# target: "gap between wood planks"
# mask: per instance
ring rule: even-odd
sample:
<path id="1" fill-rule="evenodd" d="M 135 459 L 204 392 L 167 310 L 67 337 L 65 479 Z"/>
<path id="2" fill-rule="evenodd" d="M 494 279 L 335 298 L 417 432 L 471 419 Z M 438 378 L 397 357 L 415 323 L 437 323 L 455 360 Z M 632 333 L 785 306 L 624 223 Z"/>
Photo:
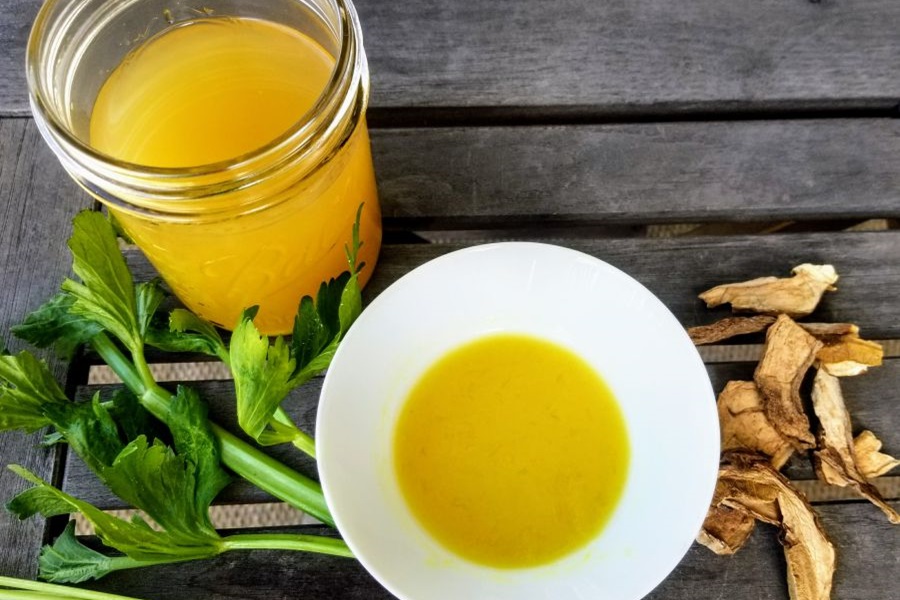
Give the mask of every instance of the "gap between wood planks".
<path id="1" fill-rule="evenodd" d="M 422 106 L 418 107 L 378 106 L 370 107 L 367 112 L 367 121 L 371 129 L 463 127 L 577 125 L 682 122 L 736 121 L 873 118 L 891 119 L 900 117 L 900 103 L 878 99 L 855 99 L 846 101 L 722 101 L 707 103 L 661 102 L 649 105 L 613 104 L 598 106 L 585 105 L 521 106 Z"/>
<path id="2" fill-rule="evenodd" d="M 365 114 L 370 129 L 514 126 L 574 125 L 687 122 L 829 119 L 890 119 L 900 117 L 900 105 L 892 100 L 855 98 L 851 99 L 801 100 L 742 100 L 702 102 L 659 102 L 647 105 L 623 104 L 588 105 L 496 106 L 370 106 Z M 33 114 L 27 105 L 17 106 L 0 106 L 0 119 L 33 119 Z"/>
<path id="3" fill-rule="evenodd" d="M 819 232 L 855 232 L 878 231 L 900 228 L 900 224 L 896 220 L 879 218 L 860 220 L 778 221 L 683 223 L 640 225 L 604 225 L 536 224 L 510 228 L 491 228 L 469 227 L 465 224 L 457 229 L 411 230 L 386 221 L 384 244 L 433 243 L 437 244 L 512 241 L 538 241 L 550 243 L 589 239 L 630 238 L 662 238 L 741 235 L 758 235 Z"/>

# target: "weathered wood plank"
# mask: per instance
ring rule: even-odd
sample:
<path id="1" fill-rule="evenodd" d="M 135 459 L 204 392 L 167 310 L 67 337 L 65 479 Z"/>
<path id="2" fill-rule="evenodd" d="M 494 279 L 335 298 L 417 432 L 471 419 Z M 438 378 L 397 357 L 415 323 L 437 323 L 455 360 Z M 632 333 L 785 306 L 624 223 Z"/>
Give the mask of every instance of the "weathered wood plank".
<path id="1" fill-rule="evenodd" d="M 427 0 L 409 3 L 357 0 L 372 74 L 373 112 L 401 107 L 573 107 L 589 114 L 707 111 L 711 110 L 869 107 L 886 109 L 895 106 L 900 95 L 900 66 L 895 59 L 900 45 L 896 32 L 900 8 L 893 0 L 868 0 L 857 2 L 778 2 L 727 3 L 705 0 L 674 3 L 657 0 L 634 2 L 533 1 L 510 3 Z M 1 0 L 0 5 L 0 115 L 22 114 L 27 110 L 22 56 L 28 30 L 40 0 Z"/>
<path id="2" fill-rule="evenodd" d="M 21 116 L 29 113 L 27 88 L 25 78 L 25 48 L 31 26 L 41 4 L 41 0 L 0 0 L 0 116 Z"/>
<path id="3" fill-rule="evenodd" d="M 895 316 L 900 308 L 900 236 L 894 231 L 879 232 L 800 234 L 706 238 L 565 240 L 558 243 L 602 259 L 631 275 L 658 296 L 686 327 L 709 323 L 729 313 L 727 309 L 708 310 L 696 295 L 717 284 L 767 275 L 788 276 L 792 267 L 805 262 L 833 264 L 840 275 L 839 291 L 827 294 L 809 321 L 851 321 L 858 324 L 866 337 L 876 339 L 900 338 L 900 321 Z M 385 245 L 374 276 L 364 294 L 372 299 L 389 284 L 415 267 L 464 245 Z"/>
<path id="4" fill-rule="evenodd" d="M 897 426 L 896 406 L 900 405 L 900 359 L 888 359 L 884 366 L 865 376 L 844 379 L 845 397 L 853 418 L 854 432 L 869 428 L 883 440 L 885 452 L 900 456 L 900 430 Z M 105 508 L 125 508 L 123 504 L 102 486 L 76 455 L 68 454 L 62 487 L 68 492 Z M 213 419 L 240 435 L 236 417 L 233 384 L 228 381 L 208 381 L 187 384 L 196 387 L 210 404 L 210 413 Z M 310 433 L 314 432 L 318 401 L 322 381 L 319 377 L 291 394 L 285 404 L 286 410 L 302 429 Z M 729 379 L 751 379 L 754 367 L 751 362 L 707 365 L 714 390 L 719 392 Z M 270 496 L 242 481 L 237 481 L 224 491 L 217 501 L 224 504 L 272 501 Z M 316 476 L 315 463 L 290 445 L 271 448 L 267 450 L 284 463 L 312 476 Z M 807 459 L 798 457 L 787 469 L 787 474 L 794 479 L 814 479 L 815 475 Z M 79 389 L 80 398 L 89 398 L 97 389 L 107 393 L 116 386 L 90 386 Z"/>
<path id="5" fill-rule="evenodd" d="M 731 313 L 725 306 L 709 311 L 696 295 L 716 285 L 770 275 L 787 277 L 794 266 L 807 262 L 833 264 L 840 275 L 837 292 L 827 293 L 815 313 L 807 321 L 852 321 L 861 327 L 863 335 L 870 339 L 900 338 L 900 321 L 896 317 L 900 307 L 900 231 L 890 231 L 823 233 L 691 238 L 560 240 L 555 243 L 593 255 L 628 273 L 660 298 L 685 327 L 710 323 Z M 474 244 L 450 244 L 385 245 L 372 279 L 364 291 L 364 300 L 370 300 L 410 270 L 436 257 Z M 126 256 L 137 280 L 145 280 L 154 277 L 156 272 L 138 250 L 128 250 Z"/>
<path id="6" fill-rule="evenodd" d="M 73 213 L 89 204 L 82 195 L 73 194 L 75 184 L 59 185 L 62 170 L 34 129 L 21 120 L 0 119 L 0 281 L 0 345 L 6 344 L 15 352 L 23 346 L 9 337 L 8 330 L 56 290 L 64 275 L 68 274 L 70 262 L 64 243 Z M 8 512 L 0 511 L 0 573 L 6 575 L 31 576 L 35 573 L 37 552 L 42 542 L 45 526 L 40 518 L 18 523 Z M 0 434 L 0 489 L 4 495 L 0 500 L 3 504 L 28 485 L 4 467 L 17 462 L 49 480 L 54 477 L 54 452 L 38 447 L 40 435 Z M 66 375 L 65 366 L 56 361 L 50 361 L 54 373 L 63 383 Z M 49 353 L 38 353 L 47 358 Z M 36 165 L 42 165 L 38 173 Z"/>
<path id="7" fill-rule="evenodd" d="M 765 121 L 587 126 L 382 130 L 373 132 L 373 150 L 386 227 L 392 230 L 521 227 L 542 228 L 589 227 L 662 223 L 856 219 L 900 217 L 900 164 L 893 158 L 900 155 L 900 120 L 857 120 Z M 28 167 L 41 170 L 44 187 L 69 190 L 73 187 L 61 168 L 44 169 L 41 162 Z M 31 137 L 37 129 L 29 119 L 25 126 Z M 23 154 L 15 146 L 8 151 Z"/>
<path id="8" fill-rule="evenodd" d="M 88 587 L 111 592 L 127 593 L 150 600 L 181 600 L 186 597 L 209 600 L 295 599 L 299 589 L 305 599 L 354 600 L 372 600 L 393 598 L 353 560 L 263 551 L 240 553 L 230 554 L 205 562 L 114 573 Z M 695 544 L 675 570 L 647 599 L 672 600 L 724 597 L 734 600 L 788 600 L 783 552 L 777 541 L 775 528 L 760 525 L 753 534 L 747 546 L 733 557 L 720 557 Z M 867 510 L 866 506 L 850 504 L 818 507 L 825 529 L 837 547 L 839 564 L 835 579 L 833 598 L 840 599 L 890 600 L 894 591 L 892 583 L 900 578 L 900 564 L 897 560 L 898 538 L 890 526 L 884 524 L 882 515 Z M 321 528 L 305 527 L 289 530 L 310 533 L 322 532 Z M 650 518 L 665 519 L 663 512 Z"/>
<path id="9" fill-rule="evenodd" d="M 588 2 L 565 0 L 560 2 L 474 3 L 439 0 L 405 3 L 359 0 L 357 4 L 365 31 L 373 81 L 373 104 L 377 107 L 438 106 L 504 106 L 589 105 L 626 112 L 662 104 L 669 110 L 694 109 L 703 104 L 813 105 L 824 98 L 874 106 L 894 106 L 900 90 L 900 68 L 894 60 L 898 47 L 895 24 L 900 21 L 900 7 L 888 0 L 860 2 L 783 2 L 725 3 L 703 0 L 674 3 L 657 0 L 634 2 Z"/>
<path id="10" fill-rule="evenodd" d="M 900 121 L 868 119 L 643 124 L 588 126 L 419 129 L 374 131 L 372 141 L 383 211 L 389 227 L 435 229 L 443 228 L 512 227 L 518 222 L 536 225 L 567 224 L 630 224 L 862 218 L 900 214 L 900 166 L 893 158 L 900 153 Z"/>
<path id="11" fill-rule="evenodd" d="M 762 599 L 788 599 L 784 558 L 773 527 L 760 525 L 753 534 L 747 546 L 732 557 L 717 556 L 695 543 L 679 566 L 648 598 L 656 600 L 685 600 L 697 598 Z M 838 564 L 832 596 L 836 600 L 864 599 L 889 600 L 894 598 L 896 590 L 892 583 L 900 574 L 900 563 L 896 559 L 900 544 L 900 539 L 881 513 L 861 504 L 816 506 L 828 536 L 836 547 Z"/>

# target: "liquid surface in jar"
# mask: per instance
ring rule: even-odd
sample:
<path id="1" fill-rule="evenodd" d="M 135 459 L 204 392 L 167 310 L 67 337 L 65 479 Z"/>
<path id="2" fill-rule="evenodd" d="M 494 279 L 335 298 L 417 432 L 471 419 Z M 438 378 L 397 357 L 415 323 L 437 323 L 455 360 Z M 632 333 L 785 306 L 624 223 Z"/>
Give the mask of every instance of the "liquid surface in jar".
<path id="1" fill-rule="evenodd" d="M 117 159 L 152 167 L 193 167 L 232 159 L 260 148 L 284 134 L 311 109 L 327 85 L 335 62 L 333 57 L 312 38 L 282 25 L 257 19 L 237 18 L 206 18 L 182 23 L 140 45 L 114 70 L 101 89 L 93 108 L 90 126 L 91 146 Z"/>
<path id="2" fill-rule="evenodd" d="M 98 94 L 91 116 L 90 143 L 96 149 L 119 160 L 154 167 L 191 167 L 232 160 L 265 146 L 286 133 L 312 109 L 329 82 L 336 59 L 311 37 L 282 25 L 257 19 L 214 17 L 180 23 L 146 41 L 130 53 L 110 75 Z M 348 269 L 343 247 L 349 242 L 357 209 L 362 203 L 360 261 L 367 263 L 359 278 L 364 285 L 375 266 L 381 239 L 381 223 L 366 123 L 361 119 L 350 137 L 305 179 L 297 174 L 311 165 L 288 166 L 263 183 L 233 191 L 228 198 L 212 198 L 207 202 L 237 207 L 263 199 L 272 207 L 248 213 L 236 213 L 206 221 L 139 217 L 126 211 L 112 209 L 123 226 L 183 302 L 206 319 L 227 328 L 234 327 L 243 309 L 257 304 L 261 308 L 255 322 L 263 333 L 289 333 L 302 295 L 315 295 L 320 284 Z"/>
<path id="3" fill-rule="evenodd" d="M 413 388 L 402 409 L 394 433 L 394 469 L 402 494 L 419 523 L 444 547 L 470 561 L 498 568 L 525 568 L 552 562 L 582 547 L 599 534 L 612 515 L 624 488 L 629 462 L 629 445 L 624 420 L 613 394 L 597 373 L 576 354 L 555 344 L 528 336 L 502 334 L 479 339 L 452 351 L 430 367 Z"/>

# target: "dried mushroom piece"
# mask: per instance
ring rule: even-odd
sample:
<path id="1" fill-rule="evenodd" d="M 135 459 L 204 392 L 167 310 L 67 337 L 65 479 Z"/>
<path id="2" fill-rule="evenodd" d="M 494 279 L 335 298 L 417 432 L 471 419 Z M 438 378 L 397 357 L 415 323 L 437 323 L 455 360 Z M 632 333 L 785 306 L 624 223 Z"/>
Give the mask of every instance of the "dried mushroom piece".
<path id="1" fill-rule="evenodd" d="M 811 507 L 804 497 L 788 485 L 786 490 L 779 498 L 779 503 L 782 513 L 782 523 L 783 535 L 781 541 L 784 547 L 787 566 L 787 579 L 789 595 L 792 600 L 824 600 L 829 598 L 836 564 L 835 551 Z"/>
<path id="2" fill-rule="evenodd" d="M 749 317 L 731 317 L 722 319 L 709 325 L 699 326 L 688 328 L 687 332 L 695 345 L 710 344 L 737 336 L 763 331 L 776 321 L 773 316 L 758 315 Z"/>
<path id="3" fill-rule="evenodd" d="M 722 440 L 722 451 L 740 450 L 755 451 L 771 457 L 771 464 L 779 470 L 787 461 L 793 452 L 793 447 L 790 441 L 779 432 L 768 418 L 763 408 L 764 398 L 755 383 L 750 381 L 730 381 L 718 397 L 717 404 Z"/>
<path id="4" fill-rule="evenodd" d="M 816 444 L 810 429 L 810 424 L 803 408 L 799 390 L 804 376 L 823 344 L 785 315 L 780 315 L 767 332 L 764 354 L 754 374 L 754 380 L 765 398 L 764 409 L 769 420 L 782 435 L 789 439 L 795 449 L 802 450 L 811 448 Z"/>
<path id="5" fill-rule="evenodd" d="M 747 513 L 756 519 L 774 525 L 780 525 L 780 512 L 777 504 L 778 490 L 765 475 L 769 471 L 775 471 L 766 462 L 763 456 L 750 453 L 738 452 L 724 453 L 714 494 L 712 505 L 727 507 Z M 762 464 L 766 468 L 755 469 Z"/>
<path id="6" fill-rule="evenodd" d="M 831 338 L 826 338 L 824 347 L 819 350 L 816 357 L 817 362 L 830 374 L 838 377 L 858 375 L 864 373 L 872 366 L 878 366 L 882 364 L 884 352 L 881 344 L 859 338 L 858 331 Z"/>
<path id="7" fill-rule="evenodd" d="M 793 277 L 781 279 L 773 277 L 763 277 L 744 282 L 721 285 L 704 292 L 698 296 L 711 308 L 730 302 L 735 312 L 754 312 L 771 315 L 786 314 L 794 318 L 809 315 L 815 310 L 825 291 L 834 291 L 838 276 L 832 265 L 822 265 L 802 264 L 792 269 Z"/>
<path id="8" fill-rule="evenodd" d="M 900 465 L 900 460 L 881 452 L 882 443 L 870 430 L 864 430 L 854 440 L 853 444 L 855 461 L 860 472 L 869 480 L 883 475 Z"/>
<path id="9" fill-rule="evenodd" d="M 881 509 L 893 524 L 900 524 L 900 514 L 885 502 L 878 491 L 860 471 L 856 463 L 850 418 L 843 399 L 838 378 L 821 369 L 817 373 L 814 381 L 812 394 L 814 410 L 821 423 L 820 447 L 814 454 L 817 473 L 820 478 L 830 484 L 842 487 L 850 485 L 861 495 Z"/>
<path id="10" fill-rule="evenodd" d="M 820 339 L 827 342 L 831 337 L 838 337 L 849 334 L 858 334 L 859 328 L 855 324 L 849 323 L 797 323 L 809 333 Z"/>
<path id="11" fill-rule="evenodd" d="M 746 542 L 755 527 L 755 519 L 743 510 L 733 509 L 726 506 L 712 506 L 697 537 L 697 541 L 719 555 L 731 555 L 738 551 Z"/>
<path id="12" fill-rule="evenodd" d="M 723 506 L 746 512 L 760 519 L 780 526 L 782 530 L 781 540 L 787 561 L 787 580 L 791 600 L 827 600 L 830 596 L 835 565 L 835 552 L 810 504 L 800 492 L 791 486 L 787 479 L 766 463 L 758 459 L 733 453 L 726 456 L 726 463 L 721 466 L 713 506 Z"/>

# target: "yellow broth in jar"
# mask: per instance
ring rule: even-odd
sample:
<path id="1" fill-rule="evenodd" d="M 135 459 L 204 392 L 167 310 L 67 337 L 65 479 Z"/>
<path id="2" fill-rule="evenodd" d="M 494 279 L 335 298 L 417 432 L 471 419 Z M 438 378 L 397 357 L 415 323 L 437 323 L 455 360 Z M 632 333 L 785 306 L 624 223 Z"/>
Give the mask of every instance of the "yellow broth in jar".
<path id="1" fill-rule="evenodd" d="M 187 168 L 234 160 L 263 148 L 292 129 L 315 106 L 332 76 L 336 58 L 310 37 L 284 25 L 258 19 L 211 17 L 181 23 L 142 43 L 124 59 L 103 84 L 91 113 L 90 142 L 94 148 L 117 160 L 150 167 Z M 302 295 L 314 295 L 320 283 L 347 269 L 344 252 L 359 204 L 365 203 L 361 224 L 362 249 L 359 258 L 369 266 L 360 274 L 363 284 L 373 269 L 381 240 L 381 224 L 366 123 L 362 119 L 352 134 L 323 164 L 313 165 L 309 176 L 300 177 L 297 172 L 312 165 L 290 165 L 264 182 L 251 184 L 225 198 L 230 209 L 211 219 L 149 218 L 114 209 L 122 225 L 189 309 L 224 327 L 233 328 L 243 308 L 260 305 L 257 325 L 266 333 L 288 333 Z M 270 206 L 243 213 L 240 205 L 263 198 Z M 224 198 L 192 200 L 214 212 Z M 178 209 L 170 203 L 164 210 Z"/>

